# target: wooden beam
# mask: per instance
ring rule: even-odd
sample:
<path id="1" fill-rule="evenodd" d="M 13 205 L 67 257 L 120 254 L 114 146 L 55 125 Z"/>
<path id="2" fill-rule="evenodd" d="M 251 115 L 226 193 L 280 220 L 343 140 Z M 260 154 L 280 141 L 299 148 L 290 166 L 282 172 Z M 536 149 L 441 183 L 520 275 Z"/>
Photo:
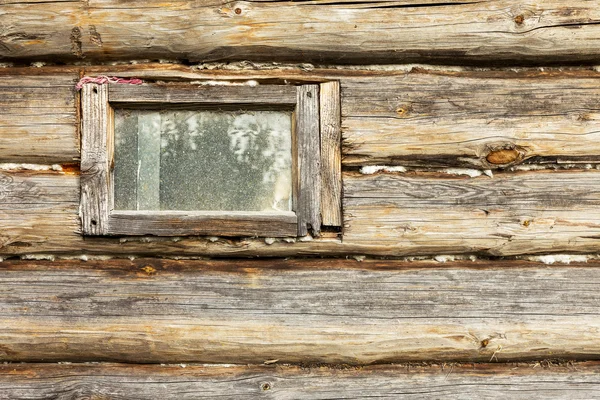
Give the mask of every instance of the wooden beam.
<path id="1" fill-rule="evenodd" d="M 340 227 L 342 224 L 342 203 L 341 199 L 342 193 L 341 158 L 341 153 L 340 86 L 338 81 L 321 83 L 320 88 L 320 101 L 321 163 L 320 167 L 321 179 L 321 212 L 323 225 Z"/>
<path id="2" fill-rule="evenodd" d="M 22 2 L 4 5 L 0 25 L 7 27 L 0 35 L 0 60 L 115 60 L 168 58 L 195 62 L 202 61 L 237 60 L 344 63 L 432 62 L 473 63 L 511 62 L 516 63 L 598 62 L 600 58 L 600 14 L 598 8 L 584 0 L 574 0 L 566 4 L 561 0 L 493 0 L 435 3 L 407 1 L 398 2 L 337 2 L 325 4 L 316 1 L 301 3 L 239 2 L 234 5 L 225 1 L 200 1 L 194 4 L 184 1 L 176 1 L 166 4 L 160 0 L 129 2 L 125 5 L 117 0 L 93 0 L 88 2 Z"/>
<path id="3" fill-rule="evenodd" d="M 298 216 L 298 223 L 297 236 L 305 236 L 309 232 L 319 237 L 321 226 L 321 152 L 319 106 L 319 85 L 302 85 L 297 88 L 297 107 L 294 115 L 295 119 L 295 150 L 294 155 L 297 159 L 296 173 L 297 181 L 297 198 L 295 211 Z"/>
<path id="4" fill-rule="evenodd" d="M 158 212 L 148 211 L 113 211 L 109 217 L 109 227 L 106 234 L 115 235 L 153 235 L 170 236 L 193 235 L 245 236 L 280 237 L 295 237 L 298 229 L 297 216 L 292 212 L 279 212 L 275 213 L 261 212 L 206 211 L 193 212 L 179 211 L 162 211 Z"/>
<path id="5" fill-rule="evenodd" d="M 12 364 L 0 366 L 0 390 L 7 399 L 62 398 L 159 399 L 212 399 L 218 397 L 227 397 L 239 399 L 273 398 L 296 399 L 350 398 L 357 399 L 384 398 L 429 398 L 459 399 L 470 398 L 505 399 L 508 392 L 512 399 L 530 400 L 534 392 L 536 398 L 590 399 L 596 396 L 600 387 L 597 377 L 600 370 L 597 362 L 573 363 L 558 363 L 545 362 L 524 364 L 470 364 L 373 366 L 357 368 L 343 367 L 250 366 L 196 365 L 63 364 Z"/>
<path id="6" fill-rule="evenodd" d="M 318 69 L 306 71 L 298 68 L 227 70 L 199 70 L 179 65 L 148 65 L 94 66 L 86 67 L 86 74 L 126 76 L 155 80 L 225 80 L 235 82 L 254 80 L 271 83 L 287 81 L 296 83 L 340 80 L 342 92 L 343 164 L 347 167 L 391 164 L 422 167 L 443 167 L 500 168 L 525 162 L 600 162 L 600 135 L 595 128 L 598 117 L 595 107 L 600 100 L 598 85 L 600 73 L 583 69 L 557 69 L 509 71 L 467 71 L 459 72 L 416 69 L 408 73 L 406 69 L 377 70 L 351 69 Z M 72 67 L 44 67 L 40 68 L 0 68 L 0 91 L 6 90 L 7 101 L 0 112 L 0 162 L 39 163 L 70 163 L 80 155 L 77 133 L 76 97 L 73 87 L 77 74 Z M 114 85 L 125 91 L 138 87 L 131 85 Z"/>
<path id="7" fill-rule="evenodd" d="M 367 175 L 349 173 L 344 176 L 344 242 L 349 245 L 356 244 L 387 245 L 412 254 L 482 253 L 498 256 L 551 252 L 593 252 L 600 234 L 600 191 L 596 190 L 600 175 L 600 171 L 545 171 L 494 174 L 493 178 L 485 175 L 475 177 L 430 173 L 385 174 Z"/>
<path id="8" fill-rule="evenodd" d="M 82 233 L 90 235 L 102 235 L 108 233 L 108 217 L 112 207 L 112 189 L 109 184 L 110 167 L 109 160 L 113 158 L 109 155 L 109 145 L 111 138 L 108 129 L 112 130 L 111 123 L 111 112 L 108 102 L 108 85 L 86 84 L 82 89 L 82 117 L 81 140 L 82 144 L 81 163 L 81 206 L 80 210 Z"/>
<path id="9" fill-rule="evenodd" d="M 245 257 L 264 256 L 276 257 L 318 255 L 341 256 L 366 254 L 385 256 L 426 255 L 473 253 L 501 256 L 538 253 L 597 253 L 600 220 L 598 190 L 600 171 L 593 170 L 546 171 L 496 173 L 493 178 L 482 176 L 475 178 L 432 173 L 361 175 L 354 173 L 344 173 L 345 196 L 344 201 L 345 228 L 343 240 L 323 238 L 313 241 L 204 237 L 170 238 L 149 237 L 97 238 L 81 238 L 79 216 L 79 174 L 70 172 L 37 172 L 1 171 L 0 189 L 12 200 L 0 204 L 0 256 L 36 254 L 84 254 L 90 252 L 98 254 L 145 255 L 241 256 Z M 19 199 L 27 199 L 27 210 L 24 205 Z"/>
<path id="10" fill-rule="evenodd" d="M 351 166 L 396 164 L 394 165 L 434 167 L 457 166 L 487 169 L 502 168 L 532 159 L 591 161 L 600 162 L 599 148 L 600 132 L 597 128 L 600 115 L 597 111 L 600 94 L 598 77 L 517 73 L 506 71 L 502 73 L 478 72 L 458 73 L 415 69 L 406 75 L 382 77 L 351 77 L 342 80 L 342 121 L 344 136 L 344 165 Z"/>
<path id="11" fill-rule="evenodd" d="M 17 163 L 23 162 L 48 164 L 73 161 L 79 159 L 79 141 L 77 131 L 76 95 L 73 89 L 77 75 L 66 71 L 42 76 L 21 76 L 17 73 L 11 76 L 0 76 L 0 163 L 12 162 Z"/>
<path id="12" fill-rule="evenodd" d="M 221 260 L 217 261 L 147 259 L 97 261 L 5 261 L 0 264 L 0 361 L 121 361 L 139 363 L 199 362 L 218 363 L 259 363 L 275 359 L 282 363 L 337 363 L 360 364 L 432 360 L 485 362 L 551 358 L 600 359 L 600 293 L 595 289 L 600 275 L 600 261 L 545 268 L 543 264 L 524 261 L 459 261 L 450 263 L 328 259 Z"/>

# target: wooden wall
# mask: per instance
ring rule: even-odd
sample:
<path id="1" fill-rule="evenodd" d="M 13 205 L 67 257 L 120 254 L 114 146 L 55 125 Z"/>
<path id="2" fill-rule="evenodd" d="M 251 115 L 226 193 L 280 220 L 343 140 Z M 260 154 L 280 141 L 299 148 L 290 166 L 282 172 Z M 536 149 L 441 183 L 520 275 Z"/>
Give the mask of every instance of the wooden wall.
<path id="1" fill-rule="evenodd" d="M 514 396 L 530 397 L 532 391 L 552 397 L 591 398 L 597 390 L 600 349 L 599 245 L 600 233 L 600 69 L 600 15 L 594 2 L 546 0 L 420 1 L 182 2 L 96 0 L 76 1 L 5 1 L 0 4 L 0 359 L 9 364 L 0 367 L 0 398 L 195 398 L 208 397 L 251 398 L 398 397 L 497 397 L 509 385 Z M 343 225 L 341 232 L 324 231 L 321 237 L 286 238 L 156 237 L 82 237 L 79 216 L 80 103 L 75 84 L 83 76 L 137 77 L 147 81 L 294 83 L 341 82 Z"/>

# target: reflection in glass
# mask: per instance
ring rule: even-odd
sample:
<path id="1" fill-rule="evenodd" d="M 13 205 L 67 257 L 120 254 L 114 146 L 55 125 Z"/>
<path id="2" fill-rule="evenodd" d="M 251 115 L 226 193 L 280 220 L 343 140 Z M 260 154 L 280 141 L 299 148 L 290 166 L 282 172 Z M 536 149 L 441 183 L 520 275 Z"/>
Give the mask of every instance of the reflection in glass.
<path id="1" fill-rule="evenodd" d="M 114 176 L 115 210 L 169 210 L 290 211 L 292 186 L 291 111 L 254 111 L 168 110 L 163 111 L 115 109 L 115 163 Z"/>

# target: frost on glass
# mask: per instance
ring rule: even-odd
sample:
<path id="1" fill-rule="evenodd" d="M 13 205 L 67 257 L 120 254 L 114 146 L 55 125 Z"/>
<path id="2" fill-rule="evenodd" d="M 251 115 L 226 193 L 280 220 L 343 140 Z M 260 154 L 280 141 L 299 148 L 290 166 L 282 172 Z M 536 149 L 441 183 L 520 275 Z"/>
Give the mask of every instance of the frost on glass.
<path id="1" fill-rule="evenodd" d="M 149 110 L 115 109 L 115 165 L 114 174 L 115 210 L 178 210 L 185 211 L 198 210 L 251 211 L 290 211 L 292 186 L 291 111 L 241 111 L 183 110 L 155 111 Z"/>

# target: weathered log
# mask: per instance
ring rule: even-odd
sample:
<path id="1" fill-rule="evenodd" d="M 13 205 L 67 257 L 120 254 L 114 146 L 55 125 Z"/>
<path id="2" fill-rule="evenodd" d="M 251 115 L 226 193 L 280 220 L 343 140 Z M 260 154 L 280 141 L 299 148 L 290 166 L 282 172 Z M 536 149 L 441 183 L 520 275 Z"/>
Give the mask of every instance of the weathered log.
<path id="1" fill-rule="evenodd" d="M 169 255 L 240 256 L 356 255 L 365 254 L 389 256 L 477 253 L 499 256 L 539 253 L 576 253 L 597 252 L 600 233 L 600 170 L 532 171 L 513 173 L 496 173 L 493 178 L 482 176 L 475 178 L 429 173 L 363 175 L 344 173 L 344 232 L 342 240 L 324 238 L 310 241 L 291 239 L 221 239 L 214 237 L 180 237 L 168 238 L 150 237 L 82 238 L 79 216 L 79 177 L 77 173 L 48 171 L 42 172 L 0 171 L 0 194 L 5 200 L 0 203 L 0 256 L 21 255 L 40 253 L 73 254 Z"/>
<path id="2" fill-rule="evenodd" d="M 597 378 L 600 368 L 596 362 L 554 364 L 550 362 L 523 364 L 470 364 L 373 366 L 359 368 L 337 367 L 256 366 L 186 365 L 66 364 L 12 364 L 0 366 L 0 399 L 18 400 L 23 399 L 32 400 L 54 398 L 97 398 L 117 400 L 156 399 L 211 399 L 218 398 L 245 399 L 269 398 L 284 399 L 307 399 L 340 398 L 364 399 L 431 398 L 458 399 L 472 398 L 505 399 L 509 392 L 512 399 L 531 399 L 534 393 L 536 398 L 590 399 L 596 397 L 600 386 Z"/>
<path id="3" fill-rule="evenodd" d="M 600 171 L 545 171 L 493 174 L 493 178 L 484 175 L 474 178 L 431 173 L 362 175 L 349 173 L 344 176 L 344 213 L 345 221 L 344 240 L 346 244 L 387 245 L 405 252 L 438 254 L 442 253 L 479 252 L 494 255 L 509 255 L 546 252 L 596 252 L 600 235 Z"/>
<path id="4" fill-rule="evenodd" d="M 547 76 L 543 73 L 534 74 L 506 72 L 500 75 L 481 72 L 458 73 L 417 70 L 402 76 L 346 78 L 342 82 L 342 103 L 345 165 L 390 164 L 427 167 L 457 165 L 488 169 L 517 164 L 530 158 L 565 159 L 600 161 L 598 143 L 600 139 L 597 123 L 600 118 L 596 107 L 600 100 L 599 77 Z"/>
<path id="5" fill-rule="evenodd" d="M 427 360 L 500 361 L 555 358 L 600 359 L 600 294 L 596 289 L 600 268 L 598 261 L 545 269 L 543 264 L 524 261 L 464 261 L 448 263 L 318 259 L 288 260 L 234 260 L 212 261 L 140 259 L 93 261 L 4 261 L 0 266 L 0 361 L 121 361 L 143 363 L 194 362 L 227 363 L 259 363 L 277 358 L 281 363 L 308 363 L 315 362 L 360 364 Z"/>
<path id="6" fill-rule="evenodd" d="M 511 71 L 474 71 L 458 72 L 415 69 L 411 72 L 403 70 L 379 71 L 337 69 L 305 71 L 301 69 L 225 70 L 197 70 L 177 65 L 136 65 L 75 68 L 71 67 L 17 68 L 0 69 L 0 89 L 6 96 L 0 104 L 0 162 L 41 163 L 68 163 L 79 157 L 79 144 L 77 132 L 77 102 L 73 86 L 78 73 L 94 75 L 102 74 L 141 77 L 148 80 L 172 80 L 191 81 L 200 79 L 242 81 L 253 79 L 262 83 L 285 82 L 341 81 L 342 86 L 344 145 L 343 160 L 344 166 L 358 166 L 370 164 L 394 164 L 431 167 L 464 166 L 480 168 L 500 168 L 524 162 L 600 162 L 599 135 L 596 131 L 599 73 L 585 70 Z M 132 86 L 123 86 L 116 89 L 125 92 Z"/>
<path id="7" fill-rule="evenodd" d="M 600 58 L 600 14 L 595 4 L 582 0 L 574 0 L 567 4 L 560 0 L 493 0 L 434 3 L 418 1 L 378 1 L 321 3 L 316 1 L 296 3 L 259 1 L 255 2 L 200 1 L 192 4 L 185 1 L 163 2 L 159 0 L 122 3 L 116 0 L 93 0 L 82 2 L 39 2 L 35 0 L 4 5 L 0 19 L 0 60 L 43 60 L 176 59 L 194 62 L 216 60 L 258 60 L 304 62 L 366 63 L 412 62 L 426 61 L 441 62 L 487 63 L 502 61 L 515 63 L 598 62 Z"/>
<path id="8" fill-rule="evenodd" d="M 0 76 L 0 162 L 24 162 L 43 163 L 70 162 L 79 157 L 79 144 L 76 130 L 77 106 L 74 88 L 77 75 L 66 72 L 57 74 L 38 76 Z"/>

